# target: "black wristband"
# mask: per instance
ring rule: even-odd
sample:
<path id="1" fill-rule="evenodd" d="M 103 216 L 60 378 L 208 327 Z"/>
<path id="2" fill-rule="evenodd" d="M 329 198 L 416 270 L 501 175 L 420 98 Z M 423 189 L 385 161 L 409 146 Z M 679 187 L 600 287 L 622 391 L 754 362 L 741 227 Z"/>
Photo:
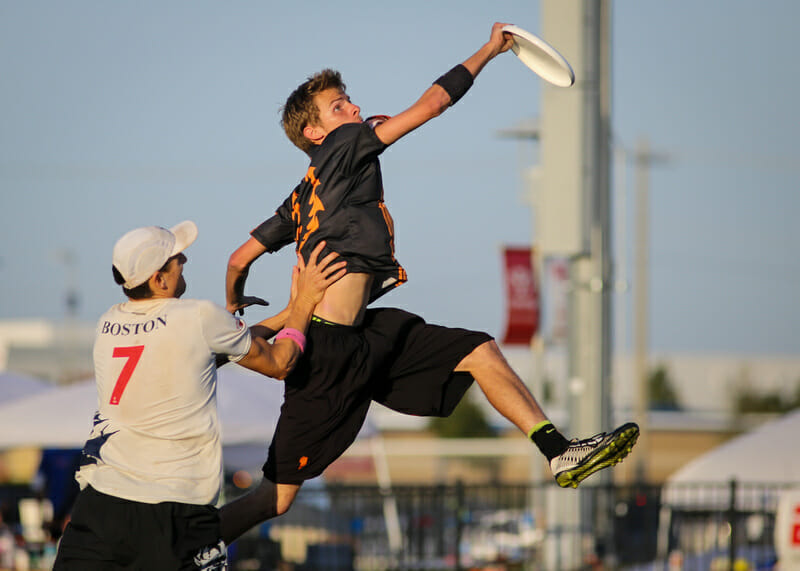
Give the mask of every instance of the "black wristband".
<path id="1" fill-rule="evenodd" d="M 467 68 L 463 64 L 459 64 L 437 79 L 434 83 L 443 88 L 448 94 L 451 100 L 450 105 L 454 105 L 469 89 L 473 85 L 474 78 Z"/>

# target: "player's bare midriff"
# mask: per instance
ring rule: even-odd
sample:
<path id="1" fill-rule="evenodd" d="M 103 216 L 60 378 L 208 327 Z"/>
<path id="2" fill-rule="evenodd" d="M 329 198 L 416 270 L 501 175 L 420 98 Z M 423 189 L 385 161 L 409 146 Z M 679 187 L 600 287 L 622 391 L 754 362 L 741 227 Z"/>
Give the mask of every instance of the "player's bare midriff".
<path id="1" fill-rule="evenodd" d="M 346 275 L 327 289 L 322 300 L 315 309 L 314 315 L 324 320 L 343 325 L 356 325 L 361 322 L 368 302 L 372 281 L 372 275 L 365 273 L 351 273 Z"/>

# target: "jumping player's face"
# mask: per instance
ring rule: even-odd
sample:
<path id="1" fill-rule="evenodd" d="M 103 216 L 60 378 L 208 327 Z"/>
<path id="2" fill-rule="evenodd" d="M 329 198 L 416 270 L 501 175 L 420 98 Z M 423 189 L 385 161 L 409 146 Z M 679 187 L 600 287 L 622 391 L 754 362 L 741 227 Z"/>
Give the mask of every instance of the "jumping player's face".
<path id="1" fill-rule="evenodd" d="M 352 103 L 346 93 L 335 88 L 330 88 L 321 92 L 313 98 L 319 110 L 320 119 L 316 129 L 321 130 L 323 137 L 335 129 L 344 124 L 353 123 L 363 123 L 360 113 L 360 108 Z"/>

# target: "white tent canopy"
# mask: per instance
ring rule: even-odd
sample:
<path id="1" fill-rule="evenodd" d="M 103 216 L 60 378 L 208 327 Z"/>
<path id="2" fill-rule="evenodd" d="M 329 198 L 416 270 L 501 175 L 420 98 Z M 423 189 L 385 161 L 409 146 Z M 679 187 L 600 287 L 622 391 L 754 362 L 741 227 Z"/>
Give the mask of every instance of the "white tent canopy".
<path id="1" fill-rule="evenodd" d="M 8 371 L 0 372 L 0 403 L 6 403 L 24 397 L 43 392 L 51 389 L 52 385 L 44 381 L 31 377 L 14 373 Z"/>
<path id="2" fill-rule="evenodd" d="M 275 431 L 283 398 L 284 383 L 256 373 L 236 365 L 227 365 L 218 370 L 217 399 L 222 432 L 225 465 L 228 469 L 257 471 L 266 459 L 269 444 Z M 6 402 L 0 401 L 0 450 L 24 446 L 44 448 L 82 448 L 91 431 L 93 416 L 97 408 L 95 381 L 90 380 L 62 387 L 57 387 Z M 368 418 L 358 437 L 365 437 L 375 433 L 374 423 Z"/>
<path id="3" fill-rule="evenodd" d="M 748 501 L 748 484 L 800 484 L 800 455 L 796 451 L 794 442 L 800 431 L 800 408 L 727 442 L 688 463 L 669 478 L 664 489 L 663 500 L 670 505 L 708 504 L 719 505 L 730 501 L 730 492 L 723 485 L 735 480 L 740 487 L 737 493 L 737 501 Z M 696 484 L 719 484 L 705 491 L 699 490 Z M 689 493 L 689 483 L 694 491 Z"/>
<path id="4" fill-rule="evenodd" d="M 97 408 L 97 399 L 94 379 L 62 387 L 58 387 L 0 404 L 0 449 L 24 446 L 35 446 L 45 448 L 81 448 L 90 433 L 94 413 Z M 267 447 L 273 435 L 283 398 L 283 383 L 251 372 L 238 366 L 228 365 L 218 371 L 218 405 L 223 431 L 223 441 L 224 445 L 261 444 L 265 457 Z"/>

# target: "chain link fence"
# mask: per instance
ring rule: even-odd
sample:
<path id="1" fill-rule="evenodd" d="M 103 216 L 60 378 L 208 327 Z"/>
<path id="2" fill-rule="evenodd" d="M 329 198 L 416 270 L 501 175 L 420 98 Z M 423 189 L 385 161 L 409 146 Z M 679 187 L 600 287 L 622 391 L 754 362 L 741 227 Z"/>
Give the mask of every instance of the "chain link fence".
<path id="1" fill-rule="evenodd" d="M 577 490 L 561 490 L 552 484 L 395 486 L 389 491 L 373 486 L 330 485 L 314 489 L 302 489 L 290 512 L 250 532 L 231 547 L 232 570 L 329 571 L 446 570 L 612 569 L 647 570 L 734 569 L 769 569 L 775 558 L 773 543 L 775 510 L 780 492 L 792 485 L 731 484 L 687 484 L 666 489 L 652 485 L 582 486 Z M 577 505 L 578 512 L 573 520 L 561 517 Z"/>

